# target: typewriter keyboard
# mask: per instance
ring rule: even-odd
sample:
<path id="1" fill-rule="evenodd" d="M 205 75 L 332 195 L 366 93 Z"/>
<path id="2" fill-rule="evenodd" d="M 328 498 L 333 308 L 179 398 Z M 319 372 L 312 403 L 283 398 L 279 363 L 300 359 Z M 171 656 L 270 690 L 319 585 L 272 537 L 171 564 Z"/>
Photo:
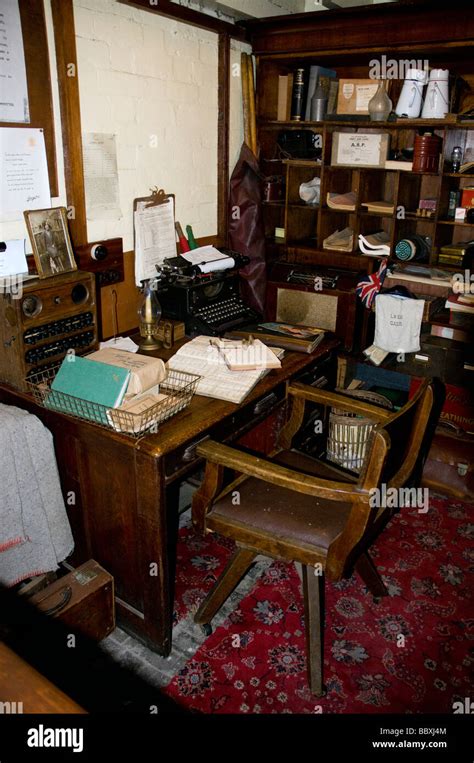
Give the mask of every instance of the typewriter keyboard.
<path id="1" fill-rule="evenodd" d="M 224 330 L 241 323 L 253 321 L 257 319 L 257 315 L 253 309 L 249 307 L 237 296 L 233 296 L 224 300 L 203 306 L 196 311 L 195 315 L 215 329 Z"/>

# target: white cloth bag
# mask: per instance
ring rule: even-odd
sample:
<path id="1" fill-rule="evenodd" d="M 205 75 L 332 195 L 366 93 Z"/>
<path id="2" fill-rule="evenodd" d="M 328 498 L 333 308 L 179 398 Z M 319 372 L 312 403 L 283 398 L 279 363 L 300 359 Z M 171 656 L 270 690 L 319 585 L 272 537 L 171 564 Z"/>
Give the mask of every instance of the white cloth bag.
<path id="1" fill-rule="evenodd" d="M 388 294 L 379 294 L 376 298 L 376 318 L 374 344 L 385 351 L 397 353 L 412 353 L 420 350 L 420 335 L 424 306 L 424 300 L 416 300 Z"/>

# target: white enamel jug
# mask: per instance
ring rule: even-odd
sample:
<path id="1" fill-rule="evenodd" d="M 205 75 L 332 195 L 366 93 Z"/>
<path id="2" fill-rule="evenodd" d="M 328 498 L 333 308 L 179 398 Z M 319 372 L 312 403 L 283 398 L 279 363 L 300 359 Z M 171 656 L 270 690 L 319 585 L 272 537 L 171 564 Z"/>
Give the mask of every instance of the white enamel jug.
<path id="1" fill-rule="evenodd" d="M 420 115 L 422 104 L 422 95 L 423 87 L 427 81 L 427 71 L 419 69 L 409 69 L 406 74 L 405 81 L 395 110 L 397 115 L 401 117 L 416 118 Z"/>
<path id="2" fill-rule="evenodd" d="M 449 70 L 437 69 L 433 69 L 430 73 L 430 77 L 422 113 L 422 118 L 444 118 L 449 110 L 449 88 L 448 84 L 449 74 Z"/>

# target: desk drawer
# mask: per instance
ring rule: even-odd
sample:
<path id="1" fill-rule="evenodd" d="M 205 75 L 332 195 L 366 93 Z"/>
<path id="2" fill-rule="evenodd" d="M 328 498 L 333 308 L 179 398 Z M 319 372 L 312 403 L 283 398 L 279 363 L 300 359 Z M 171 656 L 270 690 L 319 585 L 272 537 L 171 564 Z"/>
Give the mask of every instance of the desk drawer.
<path id="1" fill-rule="evenodd" d="M 165 459 L 165 474 L 167 478 L 179 476 L 181 472 L 186 470 L 198 461 L 196 448 L 199 443 L 208 438 L 215 439 L 220 442 L 230 442 L 234 441 L 253 428 L 272 413 L 277 407 L 282 405 L 286 399 L 286 385 L 282 382 L 276 388 L 238 409 L 223 421 L 189 441 L 179 449 L 167 455 Z"/>

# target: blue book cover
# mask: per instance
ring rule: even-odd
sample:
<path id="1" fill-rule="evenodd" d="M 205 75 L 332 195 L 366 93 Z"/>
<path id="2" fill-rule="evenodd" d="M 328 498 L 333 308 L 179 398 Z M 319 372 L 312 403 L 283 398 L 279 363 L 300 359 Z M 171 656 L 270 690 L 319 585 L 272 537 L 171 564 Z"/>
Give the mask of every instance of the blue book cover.
<path id="1" fill-rule="evenodd" d="M 116 408 L 122 403 L 130 378 L 130 371 L 124 368 L 91 360 L 78 356 L 68 356 L 64 360 L 51 386 L 51 392 L 44 404 L 48 407 L 102 423 L 108 425 L 106 414 L 106 408 Z M 104 406 L 103 410 L 92 404 Z"/>

